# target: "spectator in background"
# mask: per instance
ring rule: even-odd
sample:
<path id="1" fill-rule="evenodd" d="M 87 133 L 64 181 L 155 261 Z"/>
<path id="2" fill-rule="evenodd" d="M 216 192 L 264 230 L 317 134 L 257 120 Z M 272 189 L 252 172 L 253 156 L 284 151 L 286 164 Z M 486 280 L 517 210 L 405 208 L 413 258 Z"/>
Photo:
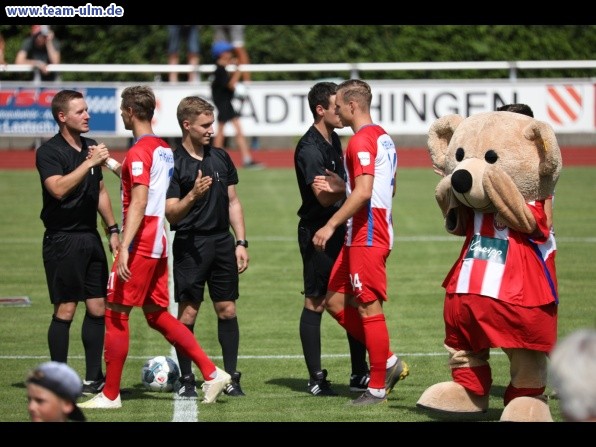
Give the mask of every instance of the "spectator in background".
<path id="1" fill-rule="evenodd" d="M 596 422 L 596 330 L 592 328 L 577 329 L 566 337 L 558 341 L 550 355 L 549 374 L 552 385 L 557 391 L 563 417 L 570 422 Z"/>
<path id="2" fill-rule="evenodd" d="M 39 365 L 27 375 L 25 383 L 27 389 L 28 409 L 31 422 L 61 422 L 74 421 L 85 422 L 86 418 L 76 402 L 82 394 L 82 383 L 80 378 L 74 370 L 64 363 L 49 361 Z"/>
<path id="3" fill-rule="evenodd" d="M 226 41 L 232 44 L 239 65 L 250 64 L 250 59 L 245 44 L 245 25 L 213 25 L 214 35 L 213 42 Z M 258 150 L 260 143 L 258 136 L 252 136 L 250 145 L 253 150 Z M 246 83 L 251 82 L 251 73 L 248 71 L 242 71 L 242 81 Z"/>
<path id="4" fill-rule="evenodd" d="M 244 37 L 245 25 L 213 25 L 214 35 L 213 42 L 225 41 L 231 43 L 239 65 L 250 64 L 250 59 L 247 50 L 246 50 Z M 251 81 L 251 76 L 250 72 L 244 71 L 242 74 L 242 80 L 246 82 Z"/>
<path id="5" fill-rule="evenodd" d="M 187 57 L 187 63 L 197 68 L 199 63 L 199 31 L 197 25 L 168 25 L 168 62 L 171 66 L 179 64 L 179 55 L 181 44 L 181 38 L 185 39 L 185 46 Z M 199 76 L 197 70 L 188 74 L 188 82 L 199 82 Z M 169 75 L 169 82 L 174 83 L 178 82 L 178 72 L 171 72 Z"/>
<path id="6" fill-rule="evenodd" d="M 212 47 L 212 55 L 216 62 L 216 68 L 211 85 L 212 97 L 214 103 L 217 110 L 217 129 L 213 143 L 213 147 L 224 147 L 225 137 L 224 131 L 226 123 L 230 122 L 233 126 L 235 130 L 236 145 L 241 154 L 242 158 L 243 167 L 248 168 L 261 168 L 264 166 L 254 161 L 245 137 L 242 130 L 240 119 L 240 114 L 234 107 L 233 101 L 235 93 L 236 86 L 242 74 L 238 69 L 232 73 L 227 70 L 227 66 L 236 63 L 233 53 L 234 48 L 233 45 L 226 41 L 216 41 Z"/>
<path id="7" fill-rule="evenodd" d="M 2 65 L 6 64 L 5 57 L 5 52 L 4 54 L 5 46 L 5 41 L 3 36 L 0 32 L 0 65 Z"/>
<path id="8" fill-rule="evenodd" d="M 24 40 L 15 58 L 15 64 L 30 65 L 39 70 L 42 81 L 52 81 L 59 80 L 58 73 L 50 73 L 47 69 L 47 64 L 59 64 L 61 60 L 60 47 L 60 43 L 55 37 L 53 31 L 46 25 L 33 25 L 31 31 L 31 36 Z"/>
<path id="9" fill-rule="evenodd" d="M 523 114 L 533 118 L 534 116 L 532 109 L 528 105 L 521 103 L 513 103 L 507 104 L 501 106 L 496 109 L 496 111 L 506 111 Z"/>

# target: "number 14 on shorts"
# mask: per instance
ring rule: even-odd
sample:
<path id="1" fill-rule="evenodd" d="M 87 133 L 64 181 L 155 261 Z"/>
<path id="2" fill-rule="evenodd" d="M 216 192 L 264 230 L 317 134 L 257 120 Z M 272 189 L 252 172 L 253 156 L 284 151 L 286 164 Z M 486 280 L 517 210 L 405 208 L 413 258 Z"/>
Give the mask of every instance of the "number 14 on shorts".
<path id="1" fill-rule="evenodd" d="M 357 273 L 353 274 L 350 274 L 350 280 L 352 287 L 353 290 L 356 290 L 361 291 L 362 289 L 362 284 L 359 278 L 359 274 Z"/>

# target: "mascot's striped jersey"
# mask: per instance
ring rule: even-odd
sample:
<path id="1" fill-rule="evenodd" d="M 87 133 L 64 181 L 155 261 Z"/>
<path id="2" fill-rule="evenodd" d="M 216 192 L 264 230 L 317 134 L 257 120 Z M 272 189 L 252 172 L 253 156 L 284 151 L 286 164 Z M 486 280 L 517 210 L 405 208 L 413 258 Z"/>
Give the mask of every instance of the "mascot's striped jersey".
<path id="1" fill-rule="evenodd" d="M 546 226 L 546 216 L 543 209 L 543 201 L 527 203 L 535 217 L 539 230 L 544 236 L 532 240 L 528 234 L 519 232 L 498 223 L 495 219 L 496 213 L 482 213 L 470 210 L 465 242 L 459 257 L 442 284 L 448 293 L 475 294 L 497 299 L 512 304 L 527 307 L 539 306 L 558 301 L 555 280 L 556 276 L 550 264 L 546 264 L 547 257 L 554 256 L 556 249 L 552 234 Z M 548 250 L 540 250 L 539 246 L 549 246 Z"/>

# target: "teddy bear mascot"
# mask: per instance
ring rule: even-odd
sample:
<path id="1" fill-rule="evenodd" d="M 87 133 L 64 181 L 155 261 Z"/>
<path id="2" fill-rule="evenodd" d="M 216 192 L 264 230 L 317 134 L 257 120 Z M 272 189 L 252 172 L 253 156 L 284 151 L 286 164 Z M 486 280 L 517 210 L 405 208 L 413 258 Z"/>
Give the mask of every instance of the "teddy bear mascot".
<path id="1" fill-rule="evenodd" d="M 543 200 L 552 195 L 562 167 L 561 153 L 553 129 L 546 123 L 518 113 L 500 111 L 476 114 L 465 119 L 458 115 L 449 115 L 436 120 L 429 130 L 428 147 L 435 170 L 443 175 L 435 190 L 435 196 L 444 217 L 446 230 L 452 234 L 466 237 L 458 258 L 441 285 L 447 290 L 444 302 L 445 346 L 448 352 L 452 381 L 437 383 L 426 389 L 417 402 L 418 407 L 455 415 L 487 412 L 492 378 L 489 360 L 491 348 L 502 348 L 510 362 L 510 381 L 504 395 L 504 407 L 500 421 L 553 421 L 544 393 L 547 377 L 547 357 L 556 342 L 558 300 L 556 274 L 553 261 L 556 248 L 547 224 Z"/>

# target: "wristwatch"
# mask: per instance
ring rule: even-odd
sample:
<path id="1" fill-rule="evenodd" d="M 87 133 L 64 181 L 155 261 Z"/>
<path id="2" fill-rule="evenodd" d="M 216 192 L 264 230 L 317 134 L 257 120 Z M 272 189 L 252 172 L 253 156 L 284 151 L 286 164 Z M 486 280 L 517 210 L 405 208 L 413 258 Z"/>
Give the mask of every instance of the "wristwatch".
<path id="1" fill-rule="evenodd" d="M 237 240 L 236 242 L 236 246 L 242 246 L 246 248 L 248 248 L 248 241 L 246 240 Z"/>

